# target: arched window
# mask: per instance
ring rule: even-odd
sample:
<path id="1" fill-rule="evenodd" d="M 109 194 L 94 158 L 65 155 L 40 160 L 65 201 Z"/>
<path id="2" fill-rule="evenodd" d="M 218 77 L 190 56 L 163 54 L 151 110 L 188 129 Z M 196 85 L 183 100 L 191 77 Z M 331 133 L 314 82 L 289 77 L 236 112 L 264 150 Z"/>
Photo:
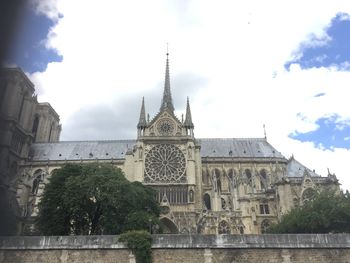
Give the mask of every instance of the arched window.
<path id="1" fill-rule="evenodd" d="M 252 177 L 251 170 L 249 169 L 245 169 L 245 174 L 249 182 L 251 179 L 251 175 Z"/>
<path id="2" fill-rule="evenodd" d="M 209 194 L 207 192 L 205 195 L 204 193 L 203 200 L 204 204 L 207 210 L 211 210 L 211 199 Z"/>
<path id="3" fill-rule="evenodd" d="M 202 181 L 204 185 L 209 185 L 209 181 L 208 174 L 206 169 L 203 169 L 202 172 Z"/>
<path id="4" fill-rule="evenodd" d="M 189 202 L 194 202 L 194 191 L 191 189 L 189 192 Z"/>
<path id="5" fill-rule="evenodd" d="M 221 206 L 222 210 L 225 210 L 227 207 L 226 200 L 225 199 L 221 197 Z"/>
<path id="6" fill-rule="evenodd" d="M 39 117 L 37 114 L 34 119 L 32 130 L 33 135 L 34 139 L 34 143 L 36 141 L 36 137 L 39 124 Z"/>
<path id="7" fill-rule="evenodd" d="M 216 183 L 216 188 L 214 185 L 214 190 L 220 192 L 222 191 L 221 177 L 221 173 L 219 169 L 215 168 L 213 175 L 214 183 Z"/>
<path id="8" fill-rule="evenodd" d="M 42 177 L 42 171 L 43 170 L 40 169 L 36 170 L 33 176 L 34 178 L 32 186 L 32 194 L 36 195 L 38 191 L 40 182 L 41 182 L 43 178 Z"/>
<path id="9" fill-rule="evenodd" d="M 260 175 L 262 179 L 266 180 L 267 178 L 267 174 L 265 169 L 261 169 L 263 170 L 260 170 Z"/>
<path id="10" fill-rule="evenodd" d="M 263 170 L 260 170 L 260 179 L 261 189 L 266 189 L 267 187 L 267 174 L 265 169 L 261 169 Z"/>
<path id="11" fill-rule="evenodd" d="M 229 179 L 232 180 L 234 179 L 235 175 L 235 173 L 234 169 L 229 169 L 228 174 Z"/>
<path id="12" fill-rule="evenodd" d="M 268 228 L 269 228 L 271 224 L 270 223 L 267 219 L 266 219 L 262 221 L 261 226 L 261 233 L 266 233 Z"/>
<path id="13" fill-rule="evenodd" d="M 225 221 L 224 220 L 220 222 L 219 225 L 218 230 L 218 234 L 229 234 L 231 233 L 229 224 Z"/>
<path id="14" fill-rule="evenodd" d="M 316 194 L 316 191 L 312 188 L 308 188 L 306 189 L 305 189 L 302 195 L 302 200 L 303 204 L 305 204 L 310 201 L 313 200 Z"/>

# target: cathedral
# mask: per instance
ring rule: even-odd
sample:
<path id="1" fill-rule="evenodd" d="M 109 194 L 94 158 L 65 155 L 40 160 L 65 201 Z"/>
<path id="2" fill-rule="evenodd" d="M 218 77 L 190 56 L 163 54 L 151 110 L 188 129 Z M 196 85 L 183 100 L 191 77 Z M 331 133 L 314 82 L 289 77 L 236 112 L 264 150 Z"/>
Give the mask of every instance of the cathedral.
<path id="1" fill-rule="evenodd" d="M 277 222 L 285 213 L 309 200 L 317 192 L 323 189 L 339 189 L 339 184 L 335 175 L 328 172 L 327 176 L 322 177 L 303 165 L 293 157 L 286 158 L 264 138 L 198 138 L 194 136 L 195 120 L 192 119 L 189 99 L 187 99 L 185 117 L 180 119 L 175 115 L 170 85 L 169 60 L 167 54 L 164 88 L 159 111 L 152 119 L 146 113 L 145 102 L 142 98 L 139 120 L 135 120 L 137 139 L 108 141 L 58 141 L 61 128 L 58 115 L 48 103 L 38 103 L 34 95 L 34 86 L 20 69 L 6 69 L 1 76 L 4 97 L 1 109 L 2 134 L 6 134 L 8 139 L 1 144 L 1 191 L 7 191 L 9 197 L 14 196 L 13 206 L 22 222 L 19 234 L 30 234 L 33 229 L 32 223 L 38 212 L 38 205 L 48 179 L 54 170 L 67 163 L 107 162 L 122 169 L 127 179 L 131 181 L 139 181 L 155 189 L 155 197 L 161 205 L 160 219 L 165 233 L 218 234 L 263 234 L 271 224 Z M 21 92 L 15 95 L 12 91 L 16 86 Z M 12 103 L 13 107 L 4 107 L 3 103 Z"/>

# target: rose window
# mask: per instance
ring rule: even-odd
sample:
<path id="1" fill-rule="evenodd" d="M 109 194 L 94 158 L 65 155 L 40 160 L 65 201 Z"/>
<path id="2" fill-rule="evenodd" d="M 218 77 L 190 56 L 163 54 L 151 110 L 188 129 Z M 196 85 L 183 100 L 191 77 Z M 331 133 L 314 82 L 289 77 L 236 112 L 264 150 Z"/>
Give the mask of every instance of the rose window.
<path id="1" fill-rule="evenodd" d="M 181 183 L 186 182 L 185 172 L 186 164 L 185 156 L 179 148 L 173 145 L 167 144 L 163 144 L 154 146 L 147 154 L 145 160 L 145 179 L 144 179 L 146 183 Z"/>

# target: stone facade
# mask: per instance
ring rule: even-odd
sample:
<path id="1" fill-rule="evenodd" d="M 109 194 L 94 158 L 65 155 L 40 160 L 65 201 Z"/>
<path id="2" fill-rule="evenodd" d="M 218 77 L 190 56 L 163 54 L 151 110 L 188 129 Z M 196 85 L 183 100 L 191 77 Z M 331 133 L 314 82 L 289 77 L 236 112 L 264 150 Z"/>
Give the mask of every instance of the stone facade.
<path id="1" fill-rule="evenodd" d="M 0 69 L 0 195 L 1 203 L 0 207 L 5 210 L 8 208 L 18 216 L 21 210 L 18 206 L 16 200 L 18 180 L 21 180 L 21 168 L 30 158 L 30 146 L 37 141 L 46 142 L 54 142 L 59 140 L 61 128 L 58 115 L 48 103 L 38 103 L 35 91 L 34 86 L 24 73 L 18 68 Z M 49 122 L 53 130 L 49 130 L 45 127 Z"/>
<path id="2" fill-rule="evenodd" d="M 154 263 L 190 263 L 194 262 L 213 263 L 217 262 L 228 263 L 239 263 L 243 262 L 256 263 L 302 263 L 306 262 L 315 263 L 350 263 L 350 236 L 346 234 L 319 235 L 208 235 L 153 235 L 152 258 Z M 118 236 L 72 236 L 58 237 L 30 237 L 0 238 L 0 263 L 7 262 L 17 262 L 37 263 L 46 262 L 50 263 L 83 262 L 102 262 L 135 263 L 135 259 L 132 253 L 123 244 L 118 242 Z"/>
<path id="3" fill-rule="evenodd" d="M 137 125 L 137 138 L 132 140 L 70 142 L 55 142 L 59 135 L 60 127 L 56 121 L 59 116 L 46 104 L 41 104 L 36 114 L 30 114 L 32 124 L 35 116 L 39 116 L 42 121 L 37 127 L 38 133 L 30 135 L 37 140 L 31 145 L 27 160 L 21 163 L 18 170 L 17 199 L 24 225 L 21 233 L 30 234 L 33 229 L 29 224 L 37 214 L 37 206 L 48 178 L 54 170 L 67 163 L 107 162 L 121 168 L 130 181 L 139 181 L 156 189 L 156 196 L 162 207 L 161 221 L 166 233 L 237 234 L 263 234 L 270 224 L 277 221 L 284 213 L 308 200 L 315 192 L 329 187 L 339 191 L 339 184 L 336 177 L 332 174 L 322 177 L 304 166 L 293 157 L 287 159 L 270 144 L 266 138 L 195 138 L 189 100 L 187 99 L 185 118 L 180 119 L 175 115 L 170 86 L 169 62 L 167 57 L 164 91 L 159 112 L 152 119 L 147 114 L 144 100 L 142 100 L 140 115 Z"/>

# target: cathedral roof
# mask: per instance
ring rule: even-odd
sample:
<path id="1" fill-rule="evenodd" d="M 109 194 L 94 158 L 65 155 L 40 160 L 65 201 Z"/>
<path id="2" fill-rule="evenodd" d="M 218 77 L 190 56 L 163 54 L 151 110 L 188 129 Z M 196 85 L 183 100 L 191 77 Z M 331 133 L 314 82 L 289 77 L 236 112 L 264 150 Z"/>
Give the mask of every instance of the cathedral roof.
<path id="1" fill-rule="evenodd" d="M 32 161 L 42 161 L 53 160 L 57 161 L 72 160 L 83 160 L 106 159 L 124 159 L 127 151 L 132 149 L 132 148 L 136 142 L 135 140 L 118 140 L 114 141 L 71 141 L 52 143 L 36 143 L 32 145 L 30 152 L 30 157 Z"/>
<path id="2" fill-rule="evenodd" d="M 201 147 L 201 157 L 220 157 L 259 158 L 286 158 L 272 146 L 267 142 L 265 138 L 204 138 L 199 140 Z"/>
<path id="3" fill-rule="evenodd" d="M 136 143 L 136 140 L 116 140 L 114 141 L 72 141 L 52 143 L 36 143 L 32 145 L 30 156 L 32 161 L 45 161 L 49 160 L 53 161 L 76 160 L 92 160 L 97 159 L 101 160 L 116 159 L 125 159 L 125 155 L 127 151 L 131 150 Z M 264 139 L 246 138 L 247 139 L 229 138 L 225 139 L 219 138 L 204 138 L 199 140 L 201 147 L 201 157 L 210 157 L 263 158 L 283 158 L 285 157 L 273 147 Z"/>
<path id="4" fill-rule="evenodd" d="M 305 169 L 312 177 L 321 177 L 313 171 L 306 167 L 298 161 L 294 159 L 293 155 L 288 161 L 287 168 L 287 175 L 290 177 L 303 177 Z"/>

